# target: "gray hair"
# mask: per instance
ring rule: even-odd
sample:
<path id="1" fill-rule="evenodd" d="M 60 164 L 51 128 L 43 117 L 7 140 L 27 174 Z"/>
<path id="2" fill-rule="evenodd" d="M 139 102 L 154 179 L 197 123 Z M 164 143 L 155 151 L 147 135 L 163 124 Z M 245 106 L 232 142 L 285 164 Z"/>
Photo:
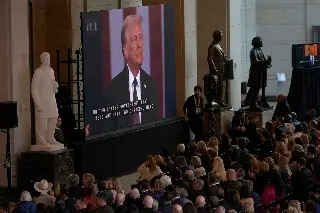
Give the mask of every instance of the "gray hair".
<path id="1" fill-rule="evenodd" d="M 177 152 L 180 153 L 184 153 L 185 151 L 185 145 L 182 143 L 181 143 L 177 145 Z"/>
<path id="2" fill-rule="evenodd" d="M 249 202 L 245 202 L 242 207 L 244 213 L 254 213 L 254 208 Z"/>
<path id="3" fill-rule="evenodd" d="M 170 185 L 172 185 L 172 183 L 171 178 L 167 175 L 165 175 L 161 177 L 160 180 L 160 186 L 164 186 L 161 188 L 164 188 Z"/>
<path id="4" fill-rule="evenodd" d="M 286 213 L 299 213 L 299 211 L 295 208 L 291 206 L 287 209 Z"/>
<path id="5" fill-rule="evenodd" d="M 79 176 L 76 174 L 71 174 L 69 177 L 69 184 L 72 186 L 77 186 L 79 184 L 80 180 Z"/>
<path id="6" fill-rule="evenodd" d="M 31 195 L 28 191 L 25 191 L 21 192 L 20 196 L 20 200 L 21 202 L 26 201 L 32 201 L 32 199 Z"/>
<path id="7" fill-rule="evenodd" d="M 140 198 L 140 193 L 138 189 L 137 188 L 133 188 L 130 192 L 130 197 L 134 199 L 136 199 Z"/>
<path id="8" fill-rule="evenodd" d="M 195 175 L 193 171 L 191 170 L 187 170 L 184 175 L 185 175 L 186 179 L 191 180 L 189 181 L 193 181 L 195 179 Z"/>
<path id="9" fill-rule="evenodd" d="M 152 207 L 153 211 L 157 211 L 159 206 L 159 204 L 157 200 L 153 199 Z"/>
<path id="10" fill-rule="evenodd" d="M 217 206 L 216 213 L 225 213 L 226 210 L 225 209 L 223 206 L 219 206 L 218 208 Z"/>
<path id="11" fill-rule="evenodd" d="M 206 171 L 205 171 L 204 167 L 200 167 L 200 168 L 195 169 L 195 174 L 196 178 L 198 178 L 202 177 L 206 175 Z"/>

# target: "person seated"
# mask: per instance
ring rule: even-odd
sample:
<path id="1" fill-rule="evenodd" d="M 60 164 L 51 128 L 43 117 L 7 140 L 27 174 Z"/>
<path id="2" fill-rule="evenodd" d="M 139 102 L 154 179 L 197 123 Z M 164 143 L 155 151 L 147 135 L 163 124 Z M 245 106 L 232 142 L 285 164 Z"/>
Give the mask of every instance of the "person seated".
<path id="1" fill-rule="evenodd" d="M 290 114 L 292 118 L 292 123 L 294 126 L 295 127 L 299 125 L 300 125 L 300 123 L 297 119 L 297 114 L 295 112 L 291 112 Z"/>
<path id="2" fill-rule="evenodd" d="M 311 109 L 307 111 L 307 118 L 305 119 L 308 124 L 311 120 L 317 120 L 316 114 L 317 114 L 316 110 L 315 109 Z"/>
<path id="3" fill-rule="evenodd" d="M 287 127 L 285 126 L 284 119 L 283 117 L 278 117 L 275 122 L 275 132 L 276 140 L 279 141 L 283 139 L 285 134 L 287 134 L 289 131 Z"/>
<path id="4" fill-rule="evenodd" d="M 293 134 L 295 130 L 295 126 L 294 126 L 292 121 L 292 117 L 289 113 L 284 119 L 285 119 L 285 125 L 287 128 L 289 132 L 289 133 Z"/>
<path id="5" fill-rule="evenodd" d="M 319 140 L 318 138 L 319 134 L 317 129 L 316 129 L 318 124 L 317 121 L 313 120 L 309 121 L 309 135 L 311 136 L 311 140 L 312 144 L 317 145 L 318 145 Z"/>
<path id="6" fill-rule="evenodd" d="M 235 114 L 232 119 L 232 126 L 233 134 L 233 138 L 243 137 L 245 136 L 246 126 L 246 115 L 244 110 L 243 109 L 239 109 L 239 111 L 235 113 Z"/>
<path id="7" fill-rule="evenodd" d="M 56 141 L 61 143 L 65 145 L 65 147 L 67 147 L 66 140 L 65 142 L 63 131 L 60 129 L 62 122 L 60 117 L 58 117 L 57 120 L 57 122 L 55 130 L 54 137 L 56 140 Z"/>
<path id="8" fill-rule="evenodd" d="M 139 181 L 144 180 L 148 180 L 150 181 L 153 177 L 158 176 L 162 174 L 162 172 L 159 166 L 156 165 L 156 162 L 152 155 L 148 155 L 150 156 L 147 156 L 146 160 L 137 170 L 137 171 L 140 175 Z"/>
<path id="9" fill-rule="evenodd" d="M 20 195 L 20 202 L 17 207 L 15 212 L 18 213 L 36 213 L 37 211 L 37 207 L 36 205 L 32 200 L 31 194 L 27 191 L 23 191 Z"/>
<path id="10" fill-rule="evenodd" d="M 289 106 L 286 101 L 286 96 L 282 94 L 279 94 L 277 98 L 277 103 L 273 116 L 272 120 L 276 120 L 276 118 L 280 117 L 284 117 L 284 118 L 288 116 L 289 115 L 291 111 Z"/>

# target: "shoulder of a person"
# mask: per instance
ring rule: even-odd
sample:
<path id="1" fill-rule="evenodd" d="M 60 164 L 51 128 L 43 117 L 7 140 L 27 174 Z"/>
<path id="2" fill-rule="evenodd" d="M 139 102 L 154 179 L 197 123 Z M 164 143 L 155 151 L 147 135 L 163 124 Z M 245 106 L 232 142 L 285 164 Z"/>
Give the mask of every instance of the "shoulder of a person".
<path id="1" fill-rule="evenodd" d="M 147 81 L 150 82 L 148 83 L 153 82 L 152 76 L 147 73 L 144 69 L 141 69 L 140 72 L 140 78 L 144 80 L 145 81 Z"/>

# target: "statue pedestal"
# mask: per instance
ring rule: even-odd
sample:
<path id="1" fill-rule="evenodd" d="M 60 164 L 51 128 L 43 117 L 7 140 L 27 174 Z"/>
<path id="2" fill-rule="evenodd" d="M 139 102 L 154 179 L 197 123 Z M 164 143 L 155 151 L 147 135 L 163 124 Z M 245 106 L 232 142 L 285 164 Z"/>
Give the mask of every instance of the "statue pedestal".
<path id="1" fill-rule="evenodd" d="M 231 128 L 231 123 L 234 113 L 234 112 L 231 107 L 221 107 L 215 106 L 211 109 L 205 109 L 204 114 L 204 131 L 205 139 L 206 139 L 212 136 L 211 132 L 210 131 L 210 114 L 214 114 L 217 127 L 216 125 L 216 130 L 215 134 L 220 136 L 221 134 L 229 132 L 229 131 Z"/>
<path id="2" fill-rule="evenodd" d="M 65 149 L 65 148 L 63 144 L 59 144 L 55 145 L 31 145 L 30 151 L 35 152 L 53 152 Z"/>
<path id="3" fill-rule="evenodd" d="M 63 184 L 67 184 L 69 175 L 74 173 L 73 150 L 69 149 L 65 149 L 53 152 L 22 152 L 21 155 L 19 164 L 18 177 L 18 182 L 19 188 L 25 190 L 29 191 L 32 195 L 36 195 L 40 194 L 36 192 L 33 187 L 34 182 L 41 181 L 39 180 L 45 179 L 49 182 L 56 184 L 58 183 Z"/>
<path id="4" fill-rule="evenodd" d="M 250 120 L 256 119 L 258 120 L 257 125 L 258 128 L 260 128 L 264 127 L 266 122 L 269 121 L 271 121 L 273 116 L 274 111 L 274 107 L 270 107 L 268 108 L 254 109 L 246 108 L 245 110 L 247 115 L 249 116 Z"/>

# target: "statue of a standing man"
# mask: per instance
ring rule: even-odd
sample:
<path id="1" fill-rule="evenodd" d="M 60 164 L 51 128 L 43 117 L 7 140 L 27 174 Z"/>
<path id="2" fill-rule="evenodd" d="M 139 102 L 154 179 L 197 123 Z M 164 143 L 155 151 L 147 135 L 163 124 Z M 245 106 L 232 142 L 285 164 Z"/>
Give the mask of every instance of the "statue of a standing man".
<path id="1" fill-rule="evenodd" d="M 38 145 L 63 145 L 55 140 L 54 135 L 55 130 L 58 116 L 58 110 L 56 101 L 55 94 L 58 90 L 58 84 L 55 80 L 54 72 L 50 65 L 50 53 L 45 52 L 40 55 L 41 63 L 42 63 L 40 67 L 36 69 L 33 75 L 31 86 L 31 92 L 35 107 L 35 121 L 36 143 Z"/>
<path id="2" fill-rule="evenodd" d="M 262 50 L 261 51 L 261 47 L 263 47 L 262 39 L 258 36 L 257 36 L 253 38 L 252 43 L 253 48 L 251 49 L 250 54 L 250 58 L 251 64 L 249 73 L 248 86 L 250 88 L 247 94 L 246 101 L 246 105 L 249 105 L 251 108 L 256 109 L 260 108 L 257 103 L 258 95 L 259 95 L 259 91 L 262 87 L 262 93 L 261 104 L 264 108 L 265 107 L 269 106 L 267 102 L 266 103 L 265 93 L 265 89 L 267 85 L 267 68 L 271 68 L 271 61 L 272 61 L 270 56 L 266 59 Z"/>
<path id="3" fill-rule="evenodd" d="M 210 75 L 206 75 L 204 79 L 205 83 L 205 92 L 206 96 L 210 93 L 208 89 L 208 80 L 208 76 L 211 76 L 212 81 L 212 85 L 211 86 L 215 92 L 215 100 L 218 104 L 218 105 L 223 107 L 228 106 L 224 103 L 223 98 L 224 94 L 223 93 L 223 84 L 224 68 L 226 60 L 226 56 L 220 44 L 222 40 L 222 35 L 223 37 L 222 31 L 216 30 L 213 34 L 213 40 L 211 44 L 208 49 L 207 62 L 208 60 L 209 70 L 209 74 Z"/>

